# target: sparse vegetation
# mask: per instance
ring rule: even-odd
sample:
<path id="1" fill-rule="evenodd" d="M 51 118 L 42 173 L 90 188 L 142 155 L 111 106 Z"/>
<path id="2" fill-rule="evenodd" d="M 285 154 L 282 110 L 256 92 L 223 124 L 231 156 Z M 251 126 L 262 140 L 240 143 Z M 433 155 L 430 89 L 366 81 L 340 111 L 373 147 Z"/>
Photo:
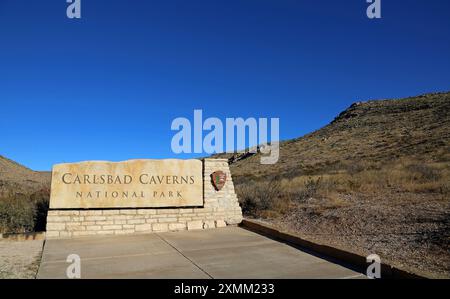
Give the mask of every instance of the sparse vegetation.
<path id="1" fill-rule="evenodd" d="M 328 200 L 334 201 L 338 195 L 363 193 L 368 194 L 391 194 L 400 192 L 409 193 L 431 193 L 437 196 L 441 196 L 443 200 L 448 199 L 450 195 L 450 172 L 444 164 L 428 165 L 417 162 L 408 162 L 402 161 L 395 164 L 391 164 L 369 170 L 354 172 L 354 168 L 344 170 L 336 173 L 311 176 L 299 176 L 294 178 L 280 179 L 272 178 L 269 182 L 259 181 L 252 184 L 238 184 L 236 187 L 243 211 L 246 215 L 254 217 L 261 217 L 261 212 L 268 215 L 267 210 L 278 207 L 276 215 L 283 214 L 289 212 L 278 209 L 282 207 L 289 209 L 292 203 L 304 203 L 312 199 Z M 358 166 L 363 170 L 363 166 Z"/>
<path id="2" fill-rule="evenodd" d="M 0 198 L 0 233 L 20 233 L 45 230 L 47 212 L 48 210 L 48 204 L 49 194 L 48 190 L 41 190 L 30 195 L 18 194 L 17 195 L 5 198 Z"/>
<path id="3" fill-rule="evenodd" d="M 319 176 L 319 177 L 315 179 L 311 177 L 309 177 L 303 182 L 303 186 L 302 187 L 295 195 L 295 199 L 301 202 L 307 200 L 316 196 L 322 186 L 321 187 L 322 176 Z"/>
<path id="4" fill-rule="evenodd" d="M 17 196 L 12 198 L 8 198 L 0 200 L 0 226 L 2 233 L 21 232 L 27 232 L 32 231 L 34 227 L 34 223 L 36 215 L 36 209 L 32 202 L 26 198 L 22 196 Z"/>
<path id="5" fill-rule="evenodd" d="M 237 187 L 238 192 L 238 196 L 244 213 L 251 214 L 255 214 L 264 211 L 272 210 L 279 207 L 279 203 L 283 200 L 283 193 L 281 187 L 281 183 L 278 179 L 273 179 L 268 182 L 257 182 L 251 185 L 247 184 Z"/>
<path id="6" fill-rule="evenodd" d="M 36 172 L 0 155 L 0 233 L 16 233 L 45 230 L 47 212 L 48 208 L 50 183 L 50 172 Z"/>

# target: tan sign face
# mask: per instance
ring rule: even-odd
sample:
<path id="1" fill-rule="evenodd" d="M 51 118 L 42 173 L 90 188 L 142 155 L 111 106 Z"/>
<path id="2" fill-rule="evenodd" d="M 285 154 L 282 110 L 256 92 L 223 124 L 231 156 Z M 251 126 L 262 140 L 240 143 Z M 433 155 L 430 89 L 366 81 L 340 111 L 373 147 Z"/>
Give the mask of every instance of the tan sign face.
<path id="1" fill-rule="evenodd" d="M 94 161 L 54 165 L 52 172 L 52 181 L 50 203 L 50 208 L 55 209 L 94 208 L 180 207 L 193 206 L 203 206 L 203 187 L 202 164 L 201 160 L 184 160 L 168 159 L 166 160 L 132 160 L 121 162 L 106 162 Z"/>
<path id="2" fill-rule="evenodd" d="M 211 174 L 211 178 L 213 185 L 217 191 L 220 191 L 223 187 L 225 185 L 226 179 L 227 178 L 225 173 L 222 171 L 216 171 Z"/>

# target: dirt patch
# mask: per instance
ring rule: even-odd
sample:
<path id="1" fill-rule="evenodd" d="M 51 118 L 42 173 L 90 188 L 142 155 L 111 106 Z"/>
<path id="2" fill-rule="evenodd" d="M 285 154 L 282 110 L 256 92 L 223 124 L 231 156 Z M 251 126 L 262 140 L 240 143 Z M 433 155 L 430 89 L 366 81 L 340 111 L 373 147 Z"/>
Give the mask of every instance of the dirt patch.
<path id="1" fill-rule="evenodd" d="M 25 279 L 35 279 L 39 266 L 43 244 L 43 240 L 23 241 L 8 241 L 0 240 L 0 279 L 10 279 L 14 278 Z"/>
<path id="2" fill-rule="evenodd" d="M 377 254 L 387 263 L 406 270 L 434 278 L 450 278 L 450 202 L 439 197 L 431 198 L 428 194 L 426 199 L 419 194 L 400 193 L 392 196 L 368 196 L 363 194 L 342 196 L 337 205 L 330 204 L 321 200 L 312 199 L 304 203 L 299 203 L 292 206 L 292 211 L 281 217 L 264 220 L 283 229 L 297 234 L 306 239 L 329 245 L 362 255 Z"/>

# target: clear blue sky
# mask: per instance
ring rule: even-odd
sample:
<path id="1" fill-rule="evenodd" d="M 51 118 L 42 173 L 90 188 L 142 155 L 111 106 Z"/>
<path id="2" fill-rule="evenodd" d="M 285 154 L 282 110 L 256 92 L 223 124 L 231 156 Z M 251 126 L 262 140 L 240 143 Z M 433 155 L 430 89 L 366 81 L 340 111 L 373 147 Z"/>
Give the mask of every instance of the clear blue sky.
<path id="1" fill-rule="evenodd" d="M 65 16 L 66 0 L 34 1 L 0 0 L 0 153 L 35 170 L 49 170 L 54 163 L 88 160 L 122 160 L 134 158 L 156 158 L 175 157 L 170 148 L 170 142 L 174 132 L 170 130 L 172 119 L 181 116 L 192 118 L 194 108 L 203 109 L 205 117 L 280 117 L 280 139 L 299 137 L 325 125 L 353 102 L 360 100 L 403 97 L 429 92 L 450 90 L 450 0 L 382 0 L 382 20 L 370 20 L 365 15 L 366 0 L 323 0 L 319 1 L 281 0 L 166 0 L 162 1 L 82 0 L 82 20 L 71 20 Z"/>

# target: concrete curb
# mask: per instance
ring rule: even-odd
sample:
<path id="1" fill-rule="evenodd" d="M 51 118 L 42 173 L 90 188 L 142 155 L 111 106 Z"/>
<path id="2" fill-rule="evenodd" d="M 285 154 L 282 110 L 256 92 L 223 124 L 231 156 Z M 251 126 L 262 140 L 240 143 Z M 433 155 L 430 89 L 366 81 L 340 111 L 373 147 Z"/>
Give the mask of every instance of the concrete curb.
<path id="1" fill-rule="evenodd" d="M 326 245 L 316 243 L 303 239 L 296 235 L 278 230 L 278 229 L 264 223 L 255 220 L 243 219 L 240 226 L 244 228 L 277 240 L 285 242 L 311 251 L 327 257 L 333 258 L 346 263 L 360 269 L 364 273 L 368 265 L 366 261 L 366 257 Z M 381 278 L 406 279 L 425 279 L 426 277 L 397 268 L 388 264 L 382 263 L 381 266 Z"/>
<path id="2" fill-rule="evenodd" d="M 44 232 L 32 232 L 28 233 L 12 233 L 0 234 L 0 240 L 11 241 L 21 241 L 40 240 L 45 240 L 46 233 Z"/>

